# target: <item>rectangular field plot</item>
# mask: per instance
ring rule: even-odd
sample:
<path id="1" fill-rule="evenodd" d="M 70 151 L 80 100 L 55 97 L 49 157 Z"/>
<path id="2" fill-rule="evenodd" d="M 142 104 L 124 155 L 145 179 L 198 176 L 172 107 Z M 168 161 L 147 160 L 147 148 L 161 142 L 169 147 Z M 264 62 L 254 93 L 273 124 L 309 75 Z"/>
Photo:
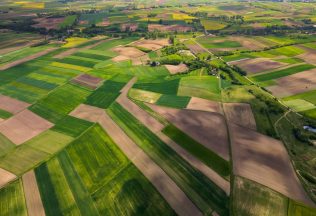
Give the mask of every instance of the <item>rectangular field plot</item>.
<path id="1" fill-rule="evenodd" d="M 6 187 L 0 190 L 0 211 L 1 215 L 8 216 L 13 216 L 11 215 L 20 216 L 26 216 L 28 215 L 24 197 L 23 188 L 21 180 L 17 180 Z"/>
<path id="2" fill-rule="evenodd" d="M 58 62 L 54 62 L 50 64 L 52 65 L 50 66 L 58 67 L 64 69 L 69 69 L 76 70 L 82 72 L 86 72 L 92 69 L 87 67 L 81 66 L 65 63 Z"/>
<path id="3" fill-rule="evenodd" d="M 94 106 L 101 108 L 106 108 L 110 106 L 116 99 L 120 94 L 120 91 L 132 77 L 128 76 L 118 75 L 120 76 L 115 76 L 109 80 L 105 81 L 103 85 L 101 86 L 88 97 L 85 103 L 89 105 Z"/>
<path id="4" fill-rule="evenodd" d="M 74 56 L 82 57 L 85 58 L 94 59 L 102 61 L 104 61 L 109 59 L 112 58 L 107 56 L 94 53 L 82 52 L 78 52 L 73 55 Z"/>
<path id="5" fill-rule="evenodd" d="M 70 158 L 73 162 L 74 166 L 81 177 L 84 183 L 88 189 L 91 193 L 95 191 L 108 181 L 114 176 L 122 170 L 129 162 L 128 160 L 120 151 L 109 136 L 102 130 L 100 126 L 95 126 L 89 130 L 72 143 L 67 149 Z M 86 155 L 83 158 L 82 155 Z"/>
<path id="6" fill-rule="evenodd" d="M 61 168 L 59 162 L 57 158 L 53 158 L 53 159 L 35 169 L 36 179 L 38 183 L 38 187 L 40 192 L 46 215 L 49 216 L 63 215 L 67 214 L 72 215 L 80 215 L 80 212 L 73 195 L 70 189 L 67 181 L 62 169 Z"/>
<path id="7" fill-rule="evenodd" d="M 80 119 L 70 116 L 66 116 L 66 117 L 57 122 L 53 128 L 51 128 L 52 131 L 56 131 L 57 132 L 62 133 L 69 136 L 76 137 L 83 133 L 86 130 L 93 125 L 93 123 Z"/>
<path id="8" fill-rule="evenodd" d="M 186 96 L 167 95 L 166 95 L 162 95 L 157 101 L 156 104 L 158 105 L 170 107 L 177 108 L 185 108 L 188 104 L 191 98 Z"/>
<path id="9" fill-rule="evenodd" d="M 299 65 L 291 67 L 285 69 L 279 70 L 264 74 L 256 75 L 258 76 L 251 77 L 251 79 L 257 82 L 261 82 L 279 78 L 287 76 L 304 71 L 306 71 L 315 68 L 315 66 L 307 64 L 301 64 L 303 65 Z"/>
<path id="10" fill-rule="evenodd" d="M 0 133 L 0 157 L 4 156 L 6 153 L 12 150 L 17 146 L 13 143 L 6 137 Z"/>
<path id="11" fill-rule="evenodd" d="M 133 88 L 128 92 L 128 96 L 135 100 L 151 103 L 156 103 L 159 98 L 160 98 L 162 94 L 157 93 L 143 90 L 134 88 Z"/>
<path id="12" fill-rule="evenodd" d="M 190 96 L 213 100 L 220 100 L 220 96 L 219 79 L 214 76 L 203 76 L 199 77 L 189 76 L 190 77 L 185 77 L 181 79 L 177 93 L 180 96 Z"/>
<path id="13" fill-rule="evenodd" d="M 296 99 L 292 100 L 284 101 L 284 104 L 290 107 L 298 112 L 304 111 L 316 108 L 316 106 L 313 104 L 309 102 L 302 99 Z"/>
<path id="14" fill-rule="evenodd" d="M 77 106 L 85 101 L 87 96 L 91 93 L 89 90 L 70 84 L 67 84 L 60 87 L 51 93 L 46 97 L 38 101 L 37 103 L 30 107 L 30 110 L 45 118 L 52 122 L 57 122 L 63 118 Z"/>
<path id="15" fill-rule="evenodd" d="M 176 152 L 163 142 L 161 140 L 120 105 L 115 103 L 110 108 L 108 112 L 114 120 L 127 134 L 141 148 L 163 169 L 186 194 L 201 211 L 202 213 L 209 214 L 215 211 L 219 214 L 225 215 L 228 214 L 228 198 L 223 190 L 217 187 L 214 183 L 179 156 Z M 203 188 L 203 190 L 199 189 Z"/>
<path id="16" fill-rule="evenodd" d="M 17 175 L 19 175 L 23 173 L 37 165 L 41 162 L 49 158 L 50 155 L 46 153 L 33 148 L 25 145 L 21 145 L 16 148 L 8 154 L 1 158 L 0 161 L 0 167 L 1 167 Z"/>
<path id="17" fill-rule="evenodd" d="M 73 138 L 69 136 L 50 130 L 47 131 L 37 136 L 24 144 L 30 146 L 33 148 L 38 150 L 49 154 L 53 154 L 62 149 L 73 140 Z"/>
<path id="18" fill-rule="evenodd" d="M 96 62 L 80 59 L 70 58 L 72 57 L 68 57 L 60 60 L 55 60 L 58 62 L 65 64 L 73 65 L 89 68 L 93 68 L 93 67 L 96 63 Z"/>
<path id="19" fill-rule="evenodd" d="M 158 93 L 163 94 L 177 95 L 180 79 L 166 80 L 161 80 L 157 79 L 159 80 L 145 80 L 143 81 L 141 80 L 134 84 L 133 88 L 140 89 L 144 90 Z"/>

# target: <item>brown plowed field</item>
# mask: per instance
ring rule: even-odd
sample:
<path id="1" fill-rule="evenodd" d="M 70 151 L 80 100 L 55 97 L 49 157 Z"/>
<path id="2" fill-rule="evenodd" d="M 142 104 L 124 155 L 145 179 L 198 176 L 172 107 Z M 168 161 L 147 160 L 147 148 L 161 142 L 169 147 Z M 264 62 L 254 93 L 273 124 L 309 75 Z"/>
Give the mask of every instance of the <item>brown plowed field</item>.
<path id="1" fill-rule="evenodd" d="M 292 166 L 289 156 L 285 148 L 281 142 L 277 140 L 240 126 L 233 123 L 229 124 L 232 145 L 233 169 L 235 175 L 238 175 L 250 179 L 277 191 L 292 199 L 301 201 L 309 205 L 313 204 L 301 185 Z"/>
<path id="2" fill-rule="evenodd" d="M 252 112 L 251 106 L 249 104 L 241 103 L 224 103 L 224 109 L 226 116 L 228 122 L 231 122 L 250 129 L 255 130 L 256 130 L 256 124 L 254 116 Z"/>
<path id="3" fill-rule="evenodd" d="M 1 168 L 0 169 L 0 188 L 4 187 L 5 185 L 14 180 L 18 177 L 12 173 L 8 172 L 8 171 Z"/>
<path id="4" fill-rule="evenodd" d="M 277 97 L 284 97 L 309 91 L 316 89 L 316 69 L 311 69 L 313 70 L 310 70 L 298 73 L 288 76 L 280 78 L 276 80 L 276 85 L 271 86 L 267 87 L 266 88 L 270 91 Z"/>
<path id="5" fill-rule="evenodd" d="M 82 85 L 91 89 L 95 89 L 99 86 L 103 79 L 99 78 L 86 74 L 82 74 L 72 79 L 72 82 L 76 83 L 80 85 Z"/>
<path id="6" fill-rule="evenodd" d="M 190 100 L 190 101 L 186 108 L 188 109 L 195 110 L 205 111 L 218 113 L 222 113 L 222 110 L 219 102 L 212 101 L 200 98 L 194 97 L 193 96 Z"/>
<path id="7" fill-rule="evenodd" d="M 13 114 L 15 114 L 25 109 L 31 105 L 27 103 L 7 96 L 1 95 L 0 96 L 0 109 L 4 110 Z"/>
<path id="8" fill-rule="evenodd" d="M 19 145 L 27 141 L 45 131 L 53 126 L 54 124 L 44 119 L 39 116 L 28 110 L 25 110 L 21 112 L 5 121 L 0 124 L 0 132 L 17 145 Z"/>
<path id="9" fill-rule="evenodd" d="M 170 73 L 171 74 L 176 74 L 185 72 L 189 69 L 188 68 L 185 64 L 181 63 L 183 64 L 175 65 L 165 65 L 165 66 L 168 70 Z"/>
<path id="10" fill-rule="evenodd" d="M 223 116 L 219 114 L 201 111 L 189 110 L 182 110 L 154 105 L 148 104 L 153 110 L 163 116 L 169 121 L 177 127 L 196 140 L 225 159 L 229 161 L 229 148 L 228 137 L 225 120 Z"/>
<path id="11" fill-rule="evenodd" d="M 45 210 L 44 210 L 42 202 L 37 183 L 35 175 L 33 169 L 22 176 L 24 192 L 27 206 L 28 214 L 28 215 L 41 216 L 45 216 Z"/>
<path id="12" fill-rule="evenodd" d="M 276 69 L 280 67 L 288 65 L 286 63 L 278 62 L 269 59 L 261 58 L 256 58 L 254 59 L 247 59 L 239 61 L 232 62 L 231 64 L 239 67 L 245 71 L 250 74 L 254 74 L 259 73 L 265 71 Z"/>

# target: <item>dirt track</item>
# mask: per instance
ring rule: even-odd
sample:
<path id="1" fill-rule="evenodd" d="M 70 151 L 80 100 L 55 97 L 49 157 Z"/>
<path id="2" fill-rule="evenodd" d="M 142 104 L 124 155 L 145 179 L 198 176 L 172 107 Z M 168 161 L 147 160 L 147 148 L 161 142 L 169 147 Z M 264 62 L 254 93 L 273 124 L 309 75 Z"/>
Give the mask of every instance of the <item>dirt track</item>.
<path id="1" fill-rule="evenodd" d="M 149 158 L 146 153 L 135 144 L 111 118 L 107 115 L 103 109 L 93 107 L 84 105 L 81 105 L 73 111 L 71 115 L 91 121 L 97 121 L 105 130 L 112 138 L 115 142 L 125 154 L 134 164 L 149 180 L 155 187 L 175 211 L 178 215 L 202 215 L 199 210 L 184 193 L 163 170 L 154 162 Z"/>
<path id="2" fill-rule="evenodd" d="M 41 198 L 37 184 L 36 178 L 33 169 L 22 176 L 23 184 L 28 213 L 28 215 L 33 216 L 31 215 L 38 216 L 45 216 L 45 210 L 44 210 Z"/>
<path id="3" fill-rule="evenodd" d="M 27 102 L 20 101 L 16 99 L 7 96 L 1 95 L 0 96 L 0 109 L 4 110 L 13 114 L 15 114 L 25 109 L 31 105 L 32 104 L 25 103 Z"/>
<path id="4" fill-rule="evenodd" d="M 15 62 L 8 63 L 4 65 L 0 66 L 0 70 L 5 70 L 10 68 L 24 63 L 35 59 L 47 54 L 57 49 L 58 48 L 52 48 L 45 50 L 32 55 L 26 57 L 19 60 L 13 61 Z"/>
<path id="5" fill-rule="evenodd" d="M 249 104 L 241 103 L 224 103 L 224 110 L 228 121 L 247 128 L 254 130 L 256 130 L 256 124 L 254 116 L 252 112 L 251 106 Z"/>
<path id="6" fill-rule="evenodd" d="M 12 173 L 8 172 L 8 171 L 1 168 L 0 169 L 0 188 L 4 187 L 6 184 L 16 179 L 18 177 L 16 176 Z"/>
<path id="7" fill-rule="evenodd" d="M 275 190 L 295 200 L 299 200 L 309 205 L 314 205 L 312 201 L 311 201 L 301 185 L 291 164 L 291 161 L 285 148 L 281 142 L 269 137 L 237 125 L 230 123 L 229 126 L 232 143 L 233 169 L 234 174 L 250 179 Z"/>
<path id="8" fill-rule="evenodd" d="M 0 132 L 17 145 L 19 145 L 27 141 L 43 132 L 48 129 L 52 127 L 54 124 L 44 119 L 39 116 L 28 110 L 25 110 L 21 112 L 5 121 L 0 124 Z"/>

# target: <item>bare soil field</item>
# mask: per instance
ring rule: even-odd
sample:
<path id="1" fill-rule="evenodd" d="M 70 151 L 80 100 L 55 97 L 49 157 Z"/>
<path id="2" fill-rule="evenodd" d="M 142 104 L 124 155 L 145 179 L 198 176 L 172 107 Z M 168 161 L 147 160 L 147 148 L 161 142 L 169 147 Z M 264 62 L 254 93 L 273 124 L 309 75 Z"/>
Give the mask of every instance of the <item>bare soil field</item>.
<path id="1" fill-rule="evenodd" d="M 8 172 L 8 171 L 1 168 L 0 169 L 0 188 L 4 187 L 6 184 L 16 179 L 18 177 L 12 173 Z"/>
<path id="2" fill-rule="evenodd" d="M 266 88 L 270 91 L 277 97 L 284 97 L 309 91 L 316 89 L 316 69 L 311 69 L 313 70 L 310 70 L 298 73 L 288 76 L 280 78 L 276 80 L 276 85 L 271 86 L 267 87 Z"/>
<path id="3" fill-rule="evenodd" d="M 239 36 L 240 37 L 229 37 L 229 40 L 239 42 L 242 46 L 248 50 L 255 50 L 262 49 L 268 46 L 255 39 L 247 37 L 243 37 Z"/>
<path id="4" fill-rule="evenodd" d="M 309 205 L 313 204 L 301 185 L 292 166 L 289 156 L 285 148 L 281 142 L 275 139 L 237 125 L 231 122 L 229 125 L 232 144 L 233 170 L 235 175 L 238 175 L 250 179 L 277 191 L 295 200 L 301 201 Z"/>
<path id="5" fill-rule="evenodd" d="M 164 107 L 151 104 L 148 104 L 153 110 L 163 116 L 169 121 L 177 127 L 186 133 L 194 139 L 202 144 L 206 147 L 215 152 L 222 157 L 227 160 L 229 160 L 229 150 L 228 135 L 225 120 L 223 116 L 219 114 L 201 111 L 191 110 L 183 110 L 171 108 Z"/>
<path id="6" fill-rule="evenodd" d="M 142 57 L 130 59 L 132 60 L 132 64 L 135 65 L 146 65 L 148 60 L 150 60 L 149 56 L 147 54 L 143 56 Z"/>
<path id="7" fill-rule="evenodd" d="M 95 89 L 100 86 L 101 82 L 102 84 L 102 80 L 103 79 L 99 78 L 86 74 L 82 74 L 72 79 L 72 82 L 76 83 L 83 86 L 87 87 L 91 89 Z"/>
<path id="8" fill-rule="evenodd" d="M 137 41 L 131 44 L 135 46 L 141 47 L 155 51 L 156 50 L 160 49 L 165 46 L 169 45 L 169 40 L 167 39 L 158 39 L 154 40 L 150 39 L 142 39 Z"/>
<path id="9" fill-rule="evenodd" d="M 314 49 L 303 46 L 297 46 L 300 48 L 306 51 L 306 52 L 302 54 L 297 56 L 297 57 L 302 59 L 306 62 L 310 64 L 316 65 L 316 50 Z"/>
<path id="10" fill-rule="evenodd" d="M 178 25 L 169 25 L 153 24 L 149 24 L 148 27 L 148 31 L 151 32 L 155 31 L 168 32 L 174 31 L 181 32 L 187 32 L 192 30 L 192 27 L 188 26 Z"/>
<path id="11" fill-rule="evenodd" d="M 197 54 L 205 52 L 205 49 L 203 48 L 197 44 L 193 45 L 191 44 L 187 44 L 189 45 L 186 45 L 190 50 L 192 53 Z"/>
<path id="12" fill-rule="evenodd" d="M 77 118 L 84 119 L 91 122 L 97 122 L 100 118 L 105 112 L 103 109 L 96 107 L 84 104 L 81 104 L 74 110 L 68 115 L 70 115 Z"/>
<path id="13" fill-rule="evenodd" d="M 18 65 L 32 60 L 38 58 L 51 52 L 57 49 L 58 48 L 49 48 L 49 49 L 42 51 L 32 55 L 26 57 L 16 61 L 0 66 L 0 70 L 5 70 Z"/>
<path id="14" fill-rule="evenodd" d="M 208 111 L 209 112 L 222 113 L 222 111 L 221 106 L 219 102 L 212 101 L 200 98 L 194 97 L 192 97 L 189 102 L 189 103 L 186 108 L 192 110 Z"/>
<path id="15" fill-rule="evenodd" d="M 52 29 L 57 29 L 59 28 L 59 24 L 63 22 L 66 19 L 63 17 L 59 17 L 61 18 L 38 18 L 34 19 L 35 22 L 39 22 L 36 24 L 32 25 L 32 27 L 37 28 L 46 28 L 47 30 Z"/>
<path id="16" fill-rule="evenodd" d="M 185 72 L 189 69 L 188 68 L 185 64 L 182 63 L 178 65 L 165 65 L 165 66 L 168 70 L 170 73 L 171 74 L 176 74 Z"/>
<path id="17" fill-rule="evenodd" d="M 16 99 L 7 96 L 1 95 L 0 96 L 0 109 L 4 110 L 13 114 L 15 114 L 25 109 L 31 105 L 32 104 L 25 103 L 27 102 L 20 101 Z"/>
<path id="18" fill-rule="evenodd" d="M 254 116 L 250 105 L 245 103 L 224 103 L 224 109 L 226 116 L 228 122 L 234 123 L 249 129 L 256 130 L 256 124 Z"/>
<path id="19" fill-rule="evenodd" d="M 116 47 L 112 49 L 112 50 L 116 52 L 120 55 L 125 56 L 129 58 L 135 58 L 140 57 L 146 54 L 147 53 L 145 53 L 141 51 L 136 48 L 132 47 L 127 47 L 119 46 L 121 47 Z"/>
<path id="20" fill-rule="evenodd" d="M 41 216 L 45 216 L 45 210 L 44 210 L 42 202 L 37 183 L 35 175 L 33 169 L 22 176 L 24 192 L 27 206 L 28 214 L 28 215 Z"/>
<path id="21" fill-rule="evenodd" d="M 98 122 L 110 136 L 119 147 L 124 153 L 133 163 L 146 177 L 154 186 L 160 193 L 174 210 L 180 215 L 202 215 L 200 211 L 184 193 L 173 181 L 156 163 L 151 160 L 149 156 L 132 141 L 124 132 L 106 113 L 103 109 L 85 105 L 81 105 L 70 114 L 79 118 L 94 122 Z"/>
<path id="22" fill-rule="evenodd" d="M 124 61 L 131 60 L 131 58 L 123 55 L 119 55 L 111 59 L 113 62 L 119 62 Z"/>
<path id="23" fill-rule="evenodd" d="M 52 127 L 53 127 L 54 124 L 44 119 L 39 116 L 28 110 L 25 110 L 21 112 L 5 121 L 0 124 L 0 132 L 17 145 L 19 145 L 27 141 L 45 131 Z"/>
<path id="24" fill-rule="evenodd" d="M 234 62 L 230 63 L 239 67 L 245 71 L 251 74 L 259 73 L 265 71 L 272 70 L 287 65 L 286 63 L 278 62 L 269 59 L 263 58 L 257 58 L 253 59 L 247 59 L 239 61 Z"/>

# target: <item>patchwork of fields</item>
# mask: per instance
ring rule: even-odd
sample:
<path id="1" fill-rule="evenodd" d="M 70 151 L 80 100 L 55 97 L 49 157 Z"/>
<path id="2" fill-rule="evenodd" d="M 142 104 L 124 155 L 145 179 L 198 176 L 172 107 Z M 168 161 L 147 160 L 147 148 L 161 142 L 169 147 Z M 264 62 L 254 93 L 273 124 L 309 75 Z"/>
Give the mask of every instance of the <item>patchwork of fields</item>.
<path id="1" fill-rule="evenodd" d="M 45 15 L 36 13 L 40 8 L 51 14 L 49 7 L 58 7 L 65 3 L 49 1 L 23 1 L 11 4 L 27 14 L 32 13 L 30 20 L 32 28 L 55 33 L 54 38 L 47 38 L 31 33 L 16 34 L 10 30 L 3 30 L 0 39 L 0 215 L 198 215 L 274 215 L 287 216 L 316 214 L 314 188 L 306 187 L 307 183 L 316 185 L 315 175 L 300 171 L 315 166 L 315 157 L 305 153 L 313 145 L 299 146 L 299 152 L 287 147 L 285 132 L 286 128 L 292 128 L 291 137 L 298 137 L 303 134 L 295 133 L 294 120 L 289 127 L 285 126 L 284 121 L 289 121 L 287 114 L 294 111 L 311 118 L 316 118 L 316 87 L 315 38 L 307 34 L 303 37 L 248 34 L 216 34 L 220 31 L 228 32 L 237 26 L 243 30 L 251 27 L 258 30 L 270 23 L 287 26 L 299 24 L 283 16 L 278 7 L 260 2 L 242 5 L 238 3 L 186 7 L 153 8 L 148 12 L 145 4 L 136 10 L 126 7 L 126 3 L 119 2 L 114 6 L 108 2 L 96 2 L 71 1 L 67 3 L 67 15 Z M 303 154 L 302 161 L 308 161 L 299 167 L 290 157 Z M 58 35 L 59 31 L 67 31 L 68 36 Z M 115 34 L 117 28 L 127 34 Z M 83 11 L 72 14 L 72 8 Z M 88 11 L 91 5 L 97 9 Z M 316 138 L 309 135 L 309 141 Z M 272 8 L 265 12 L 264 7 Z"/>

